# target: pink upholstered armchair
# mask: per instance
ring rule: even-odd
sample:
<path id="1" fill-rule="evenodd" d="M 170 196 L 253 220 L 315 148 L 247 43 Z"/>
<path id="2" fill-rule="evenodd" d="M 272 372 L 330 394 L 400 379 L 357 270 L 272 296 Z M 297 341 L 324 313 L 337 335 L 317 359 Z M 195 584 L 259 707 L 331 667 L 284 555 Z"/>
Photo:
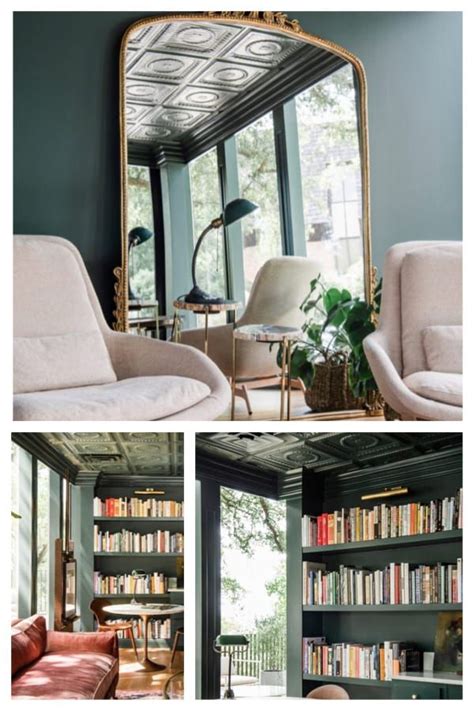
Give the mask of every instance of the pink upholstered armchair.
<path id="1" fill-rule="evenodd" d="M 118 644 L 116 634 L 112 632 L 92 633 L 75 633 L 47 631 L 45 618 L 38 614 L 23 620 L 14 620 L 11 627 L 12 647 L 12 696 L 16 699 L 100 699 L 113 698 L 119 677 Z"/>

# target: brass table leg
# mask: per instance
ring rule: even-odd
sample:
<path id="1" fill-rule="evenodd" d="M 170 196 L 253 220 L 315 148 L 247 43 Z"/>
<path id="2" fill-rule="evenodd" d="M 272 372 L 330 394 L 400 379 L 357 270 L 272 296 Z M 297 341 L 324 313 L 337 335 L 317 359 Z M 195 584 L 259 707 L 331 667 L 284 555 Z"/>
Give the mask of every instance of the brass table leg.
<path id="1" fill-rule="evenodd" d="M 287 352 L 288 350 L 287 357 L 287 420 L 289 421 L 291 418 L 291 358 L 292 354 L 291 352 L 292 346 L 292 342 L 290 339 L 287 344 Z"/>
<path id="2" fill-rule="evenodd" d="M 204 351 L 205 355 L 208 355 L 208 323 L 209 307 L 205 305 L 205 321 L 204 342 Z"/>
<path id="3" fill-rule="evenodd" d="M 232 367 L 231 390 L 232 393 L 231 398 L 231 415 L 230 419 L 234 421 L 235 413 L 235 402 L 236 392 L 235 394 L 236 386 L 236 339 L 233 333 L 232 338 Z"/>
<path id="4" fill-rule="evenodd" d="M 282 353 L 281 376 L 281 381 L 280 404 L 280 420 L 284 420 L 285 392 L 286 373 L 287 357 L 288 341 L 285 337 L 282 343 Z"/>
<path id="5" fill-rule="evenodd" d="M 175 309 L 173 323 L 173 327 L 172 340 L 177 344 L 180 340 L 180 335 L 179 331 L 180 327 L 180 322 L 179 313 L 177 309 Z"/>

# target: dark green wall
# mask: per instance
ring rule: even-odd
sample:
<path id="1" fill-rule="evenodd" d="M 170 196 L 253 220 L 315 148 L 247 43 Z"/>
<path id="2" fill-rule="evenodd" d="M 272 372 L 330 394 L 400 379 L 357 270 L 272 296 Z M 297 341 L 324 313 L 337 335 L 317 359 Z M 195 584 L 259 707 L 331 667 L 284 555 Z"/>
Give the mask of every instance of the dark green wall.
<path id="1" fill-rule="evenodd" d="M 57 234 L 72 240 L 83 254 L 108 318 L 111 314 L 113 286 L 112 268 L 120 262 L 118 102 L 118 55 L 121 35 L 130 23 L 150 13 L 99 12 L 29 13 L 15 13 L 14 34 L 15 66 L 15 183 L 14 232 Z M 372 212 L 374 259 L 379 266 L 389 245 L 411 239 L 461 239 L 461 13 L 292 13 L 307 31 L 342 44 L 363 59 L 368 74 L 372 181 Z"/>

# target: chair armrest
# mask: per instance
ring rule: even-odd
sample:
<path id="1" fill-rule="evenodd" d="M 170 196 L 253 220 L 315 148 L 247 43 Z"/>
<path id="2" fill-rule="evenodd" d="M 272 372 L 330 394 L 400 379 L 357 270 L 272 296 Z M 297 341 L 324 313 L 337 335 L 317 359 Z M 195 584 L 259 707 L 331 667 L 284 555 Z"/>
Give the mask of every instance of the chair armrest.
<path id="1" fill-rule="evenodd" d="M 105 336 L 106 342 L 115 371 L 119 380 L 142 376 L 172 375 L 191 378 L 205 383 L 211 390 L 211 397 L 221 400 L 228 404 L 230 400 L 230 387 L 224 375 L 211 359 L 197 349 L 187 346 L 130 334 L 109 331 Z"/>
<path id="2" fill-rule="evenodd" d="M 105 654 L 118 658 L 118 644 L 116 632 L 91 632 L 73 633 L 48 630 L 47 635 L 47 642 L 46 651 L 55 653 L 66 652 L 93 652 Z"/>
<path id="3" fill-rule="evenodd" d="M 449 419 L 459 419 L 458 415 L 460 408 L 439 403 L 420 396 L 412 392 L 405 384 L 401 376 L 390 357 L 388 347 L 387 337 L 382 330 L 378 329 L 364 339 L 363 346 L 377 385 L 384 399 L 392 409 L 406 419 L 424 419 L 428 420 Z"/>
<path id="4" fill-rule="evenodd" d="M 209 328 L 208 335 L 208 354 L 210 358 L 219 368 L 224 373 L 230 376 L 232 371 L 232 358 L 233 324 L 225 324 Z M 205 328 L 184 329 L 181 333 L 181 342 L 186 345 L 191 346 L 201 351 L 204 351 L 205 334 Z"/>

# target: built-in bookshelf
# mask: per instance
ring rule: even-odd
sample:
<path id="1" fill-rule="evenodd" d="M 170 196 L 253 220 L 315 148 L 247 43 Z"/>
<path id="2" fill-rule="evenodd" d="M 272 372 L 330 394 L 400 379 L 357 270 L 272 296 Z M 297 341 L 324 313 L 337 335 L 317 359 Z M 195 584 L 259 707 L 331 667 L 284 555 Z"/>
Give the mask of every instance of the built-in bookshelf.
<path id="1" fill-rule="evenodd" d="M 419 656 L 422 665 L 423 653 L 432 651 L 439 612 L 459 612 L 462 608 L 462 483 L 461 453 L 458 457 L 452 457 L 445 469 L 429 459 L 410 468 L 396 464 L 342 474 L 305 470 L 302 477 L 299 594 L 294 579 L 288 586 L 301 601 L 301 633 L 298 657 L 301 676 L 301 695 L 306 696 L 312 688 L 325 683 L 336 683 L 345 686 L 352 698 L 366 698 L 370 687 L 370 699 L 391 699 L 391 674 L 380 674 L 379 651 L 391 641 L 400 641 L 415 652 L 410 664 Z M 351 665 L 351 675 L 341 676 L 343 667 L 332 663 L 335 654 L 344 654 L 344 671 Z M 381 493 L 381 499 L 362 501 L 361 496 Z M 305 646 L 316 640 L 311 656 Z M 293 519 L 296 528 L 296 505 L 292 503 Z M 289 646 L 296 650 L 296 643 L 289 639 Z M 396 668 L 407 663 L 403 656 Z M 317 522 L 326 530 L 317 532 Z M 386 496 L 390 490 L 395 490 L 395 495 Z M 324 669 L 331 674 L 316 673 Z"/>
<path id="2" fill-rule="evenodd" d="M 101 485 L 95 488 L 93 508 L 94 513 L 93 530 L 94 565 L 94 597 L 110 599 L 115 603 L 129 602 L 134 596 L 138 601 L 183 604 L 184 596 L 184 515 L 182 479 L 178 479 L 176 483 L 161 485 L 158 479 L 154 484 L 154 490 L 165 492 L 161 494 L 137 494 L 137 485 L 109 486 Z M 172 644 L 176 629 L 183 626 L 183 615 L 173 615 L 168 618 L 160 616 L 150 622 L 150 646 L 165 647 Z M 136 641 L 141 644 L 143 637 L 142 623 L 134 618 Z M 139 569 L 143 574 L 137 580 L 131 573 Z M 130 639 L 120 639 L 121 646 L 130 646 Z"/>

